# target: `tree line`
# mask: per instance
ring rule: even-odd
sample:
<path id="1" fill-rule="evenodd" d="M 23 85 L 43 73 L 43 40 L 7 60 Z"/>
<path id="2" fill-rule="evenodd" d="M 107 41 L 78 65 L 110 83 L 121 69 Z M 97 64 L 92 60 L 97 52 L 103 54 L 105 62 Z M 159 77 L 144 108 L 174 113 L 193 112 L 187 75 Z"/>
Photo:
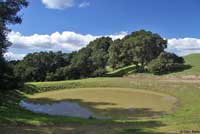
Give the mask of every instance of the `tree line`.
<path id="1" fill-rule="evenodd" d="M 13 69 L 14 75 L 19 79 L 25 82 L 28 81 L 49 81 L 68 80 L 85 78 L 92 77 L 98 77 L 105 76 L 106 72 L 107 72 L 106 67 L 110 66 L 113 70 L 135 64 L 136 68 L 136 72 L 151 72 L 155 74 L 160 74 L 173 71 L 180 69 L 184 62 L 183 58 L 176 55 L 172 53 L 164 52 L 167 47 L 167 40 L 163 39 L 160 35 L 150 32 L 150 31 L 141 30 L 132 33 L 126 36 L 122 39 L 113 40 L 108 37 L 102 37 L 95 40 L 91 42 L 85 47 L 76 52 L 69 53 L 55 52 L 38 52 L 30 54 L 24 57 L 24 59 L 20 61 L 12 61 L 8 63 Z"/>
<path id="2" fill-rule="evenodd" d="M 12 66 L 14 74 L 17 78 L 23 80 L 24 82 L 29 81 L 48 81 L 67 80 L 85 78 L 90 77 L 94 77 L 103 76 L 106 72 L 106 67 L 108 63 L 109 55 L 109 51 L 108 53 L 109 48 L 112 43 L 112 39 L 108 37 L 102 37 L 91 42 L 84 48 L 76 52 L 69 53 L 55 52 L 49 51 L 51 52 L 38 52 L 30 54 L 29 54 L 22 59 L 24 60 L 18 61 L 10 61 L 9 64 L 11 68 Z"/>

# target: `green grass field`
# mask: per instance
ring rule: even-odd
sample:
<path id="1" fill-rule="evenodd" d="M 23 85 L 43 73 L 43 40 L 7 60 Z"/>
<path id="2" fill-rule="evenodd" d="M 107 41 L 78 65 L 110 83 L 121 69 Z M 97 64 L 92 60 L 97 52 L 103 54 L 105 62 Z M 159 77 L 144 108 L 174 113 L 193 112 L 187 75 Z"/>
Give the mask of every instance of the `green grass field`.
<path id="1" fill-rule="evenodd" d="M 174 133 L 179 133 L 183 130 L 200 130 L 200 80 L 198 79 L 193 80 L 189 78 L 184 80 L 180 77 L 171 80 L 174 74 L 169 78 L 164 76 L 143 75 L 133 75 L 125 77 L 101 78 L 94 78 L 79 80 L 52 82 L 39 82 L 27 83 L 25 88 L 19 92 L 15 92 L 11 91 L 5 98 L 7 100 L 0 108 L 0 132 L 4 134 L 11 134 L 15 133 L 24 134 L 35 134 L 39 133 L 50 134 L 95 134 L 151 134 Z M 21 99 L 27 99 L 32 101 L 46 103 L 66 100 L 77 101 L 81 104 L 91 109 L 97 114 L 109 116 L 113 118 L 107 120 L 89 119 L 85 119 L 69 117 L 51 116 L 33 113 L 20 108 L 18 104 Z M 200 73 L 199 68 L 199 60 L 200 55 L 185 56 L 186 64 L 190 63 L 193 67 L 182 72 L 178 72 L 174 75 L 182 76 L 189 75 L 197 75 Z M 128 111 L 128 108 L 136 107 L 139 110 L 134 112 Z M 127 118 L 132 116 L 136 116 L 141 118 Z M 145 109 L 150 109 L 152 110 L 145 111 Z M 161 110 L 163 114 L 159 114 Z M 93 103 L 100 103 L 94 105 Z M 158 116 L 152 116 L 152 114 Z"/>

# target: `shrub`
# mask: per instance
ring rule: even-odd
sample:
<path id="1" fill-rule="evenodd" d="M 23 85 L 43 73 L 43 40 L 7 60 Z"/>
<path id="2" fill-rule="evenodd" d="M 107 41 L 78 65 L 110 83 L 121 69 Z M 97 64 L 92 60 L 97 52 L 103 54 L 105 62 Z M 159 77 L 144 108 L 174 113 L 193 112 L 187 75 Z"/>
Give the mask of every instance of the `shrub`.
<path id="1" fill-rule="evenodd" d="M 161 74 L 168 73 L 176 71 L 182 70 L 184 66 L 183 63 L 184 63 L 184 59 L 183 58 L 171 53 L 164 52 L 160 54 L 157 59 L 152 60 L 148 65 L 148 71 L 154 74 L 159 74 L 159 75 Z"/>

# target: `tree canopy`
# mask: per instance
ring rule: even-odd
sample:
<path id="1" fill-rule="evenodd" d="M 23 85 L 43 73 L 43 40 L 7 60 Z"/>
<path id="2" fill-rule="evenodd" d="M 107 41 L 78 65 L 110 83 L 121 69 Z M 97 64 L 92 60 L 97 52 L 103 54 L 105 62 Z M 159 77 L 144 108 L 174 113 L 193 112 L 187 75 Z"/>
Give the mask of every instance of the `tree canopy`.
<path id="1" fill-rule="evenodd" d="M 106 71 L 105 69 L 107 65 L 108 57 L 108 50 L 112 42 L 112 39 L 107 37 L 103 37 L 95 40 L 89 43 L 89 45 L 76 52 L 65 54 L 61 52 L 38 52 L 30 54 L 24 57 L 24 59 L 14 65 L 14 72 L 17 77 L 20 78 L 24 81 L 45 81 L 71 79 L 75 79 L 91 77 L 102 76 Z"/>
<path id="2" fill-rule="evenodd" d="M 44 52 L 28 54 L 29 55 L 25 56 L 23 60 L 16 64 L 15 68 L 14 69 L 15 75 L 25 81 L 45 81 L 47 76 L 47 73 L 55 73 L 57 69 L 62 67 L 67 66 L 71 63 L 71 60 L 73 53 L 71 54 L 64 54 L 61 52 L 53 52 L 49 51 L 51 52 Z"/>
<path id="3" fill-rule="evenodd" d="M 6 62 L 4 58 L 4 54 L 8 48 L 11 44 L 8 40 L 7 37 L 8 32 L 11 30 L 7 28 L 8 23 L 9 24 L 17 24 L 22 22 L 21 16 L 17 14 L 23 7 L 27 7 L 28 6 L 28 2 L 25 0 L 7 0 L 0 2 L 0 40 L 0 84 L 0 89 L 10 89 L 12 84 L 13 85 L 15 85 L 12 87 L 16 87 L 16 84 L 14 84 L 15 79 L 13 76 L 12 71 L 13 73 L 12 69 L 10 69 Z"/>
<path id="4" fill-rule="evenodd" d="M 132 64 L 135 64 L 137 68 L 138 71 L 144 71 L 145 66 L 147 66 L 150 61 L 158 57 L 161 52 L 164 52 L 164 50 L 167 46 L 167 41 L 157 34 L 155 34 L 149 31 L 141 30 L 139 31 L 133 32 L 132 34 L 128 35 L 121 40 L 122 41 L 119 40 L 115 41 L 109 52 L 111 56 L 109 61 L 110 61 L 111 66 L 115 67 L 119 64 L 118 66 L 120 67 L 120 65 L 125 66 Z M 114 62 L 117 58 L 119 62 L 117 63 L 117 61 Z"/>

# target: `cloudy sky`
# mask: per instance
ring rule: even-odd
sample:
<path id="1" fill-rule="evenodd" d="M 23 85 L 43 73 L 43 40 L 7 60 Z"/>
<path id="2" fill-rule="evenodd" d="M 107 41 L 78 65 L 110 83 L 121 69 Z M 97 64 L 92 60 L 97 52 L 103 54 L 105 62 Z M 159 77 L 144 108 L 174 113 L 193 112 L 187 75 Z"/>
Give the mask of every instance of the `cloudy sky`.
<path id="1" fill-rule="evenodd" d="M 168 47 L 167 51 L 174 52 L 179 55 L 186 55 L 192 53 L 200 53 L 200 27 L 199 29 L 200 19 L 199 15 L 200 11 L 200 0 L 29 0 L 30 4 L 28 8 L 22 10 L 20 14 L 23 18 L 23 22 L 21 25 L 9 26 L 13 31 L 9 34 L 9 39 L 13 44 L 5 55 L 7 59 L 21 59 L 28 53 L 42 51 L 58 51 L 69 52 L 78 50 L 86 45 L 91 41 L 102 36 L 109 36 L 114 39 L 121 38 L 133 31 L 144 29 L 160 34 L 164 38 L 168 39 Z"/>

